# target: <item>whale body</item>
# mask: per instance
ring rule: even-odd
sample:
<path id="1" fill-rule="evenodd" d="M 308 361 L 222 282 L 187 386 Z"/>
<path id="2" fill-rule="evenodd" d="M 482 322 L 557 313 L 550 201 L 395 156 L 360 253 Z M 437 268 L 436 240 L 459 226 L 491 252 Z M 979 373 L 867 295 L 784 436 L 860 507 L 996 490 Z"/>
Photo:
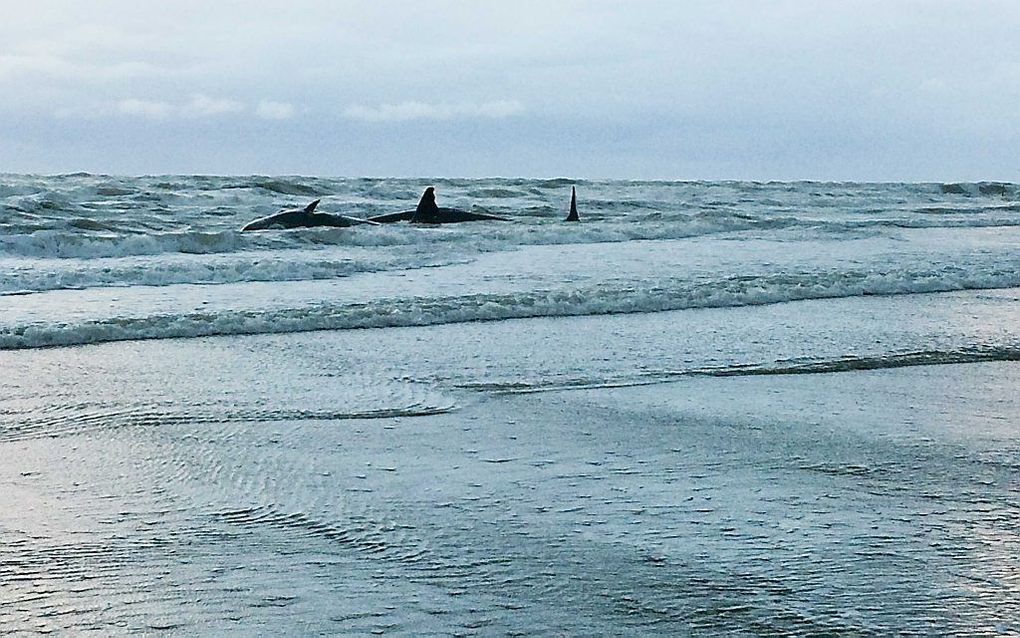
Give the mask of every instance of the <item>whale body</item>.
<path id="1" fill-rule="evenodd" d="M 285 210 L 269 216 L 252 221 L 242 227 L 241 231 L 263 230 L 273 228 L 323 227 L 347 227 L 359 224 L 367 224 L 376 225 L 376 223 L 368 220 L 340 215 L 321 213 L 315 213 L 314 210 L 321 200 L 315 200 L 303 209 L 295 209 Z"/>
<path id="2" fill-rule="evenodd" d="M 476 213 L 452 208 L 438 207 L 436 203 L 434 187 L 428 187 L 423 194 L 415 210 L 379 215 L 368 218 L 369 221 L 380 223 L 390 223 L 402 221 L 423 224 L 440 224 L 490 220 L 497 221 L 509 221 L 505 218 L 482 213 Z"/>

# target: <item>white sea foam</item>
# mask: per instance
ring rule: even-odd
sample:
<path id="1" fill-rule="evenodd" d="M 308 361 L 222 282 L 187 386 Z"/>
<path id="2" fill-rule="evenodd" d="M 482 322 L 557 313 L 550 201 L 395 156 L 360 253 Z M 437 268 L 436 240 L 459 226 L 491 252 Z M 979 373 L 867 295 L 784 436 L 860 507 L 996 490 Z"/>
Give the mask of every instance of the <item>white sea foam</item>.
<path id="1" fill-rule="evenodd" d="M 221 308 L 184 307 L 176 311 L 129 315 L 114 313 L 109 317 L 83 317 L 69 321 L 63 316 L 52 322 L 35 320 L 0 325 L 0 350 L 124 340 L 415 326 L 522 318 L 658 312 L 694 308 L 714 308 L 869 295 L 898 295 L 980 289 L 1020 287 L 1020 264 L 1012 263 L 984 273 L 966 272 L 954 267 L 926 271 L 910 270 L 886 273 L 867 271 L 839 271 L 771 274 L 759 276 L 733 276 L 712 280 L 662 279 L 637 287 L 630 282 L 570 287 L 564 289 L 447 295 L 384 297 L 351 303 L 312 298 L 300 306 L 258 307 L 240 304 Z"/>

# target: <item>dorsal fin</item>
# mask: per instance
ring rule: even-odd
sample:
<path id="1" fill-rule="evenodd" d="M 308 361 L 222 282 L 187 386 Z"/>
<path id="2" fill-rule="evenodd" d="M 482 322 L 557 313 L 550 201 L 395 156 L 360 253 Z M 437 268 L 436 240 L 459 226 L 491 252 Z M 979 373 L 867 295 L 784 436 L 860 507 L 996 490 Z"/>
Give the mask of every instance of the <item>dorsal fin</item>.
<path id="1" fill-rule="evenodd" d="M 413 223 L 434 223 L 439 214 L 434 191 L 434 187 L 431 186 L 426 188 L 416 208 L 415 212 L 410 221 Z"/>
<path id="2" fill-rule="evenodd" d="M 572 186 L 572 190 L 570 206 L 570 210 L 568 216 L 565 221 L 579 221 L 579 218 L 576 205 L 576 188 Z"/>
<path id="3" fill-rule="evenodd" d="M 302 212 L 308 213 L 312 213 L 321 200 L 317 199 L 304 208 Z"/>

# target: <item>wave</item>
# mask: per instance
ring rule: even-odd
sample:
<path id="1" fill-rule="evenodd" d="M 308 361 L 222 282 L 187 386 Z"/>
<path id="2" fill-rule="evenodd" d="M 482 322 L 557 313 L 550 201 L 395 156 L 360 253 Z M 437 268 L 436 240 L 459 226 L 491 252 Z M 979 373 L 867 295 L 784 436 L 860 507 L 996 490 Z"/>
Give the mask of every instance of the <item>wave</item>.
<path id="1" fill-rule="evenodd" d="M 342 303 L 315 298 L 304 307 L 272 309 L 239 308 L 132 317 L 121 316 L 68 323 L 31 323 L 0 326 L 0 349 L 17 349 L 128 340 L 417 326 L 512 319 L 658 312 L 698 308 L 716 308 L 779 303 L 805 300 L 874 295 L 893 295 L 1020 287 L 1020 268 L 1006 262 L 997 269 L 975 275 L 951 266 L 923 272 L 912 269 L 889 273 L 866 271 L 837 271 L 735 276 L 698 281 L 669 279 L 638 284 L 631 282 L 585 288 L 527 291 L 502 294 L 479 293 L 454 296 L 378 298 L 358 303 Z"/>
<path id="2" fill-rule="evenodd" d="M 851 356 L 819 361 L 780 361 L 773 364 L 742 366 L 699 370 L 697 374 L 722 377 L 733 376 L 820 374 L 855 371 L 879 370 L 905 367 L 1003 361 L 1020 361 L 1020 346 L 970 346 L 954 350 L 926 350 L 870 356 Z"/>
<path id="3" fill-rule="evenodd" d="M 55 177 L 0 175 L 0 255 L 46 258 L 85 258 L 167 254 L 214 254 L 261 248 L 314 247 L 318 245 L 384 245 L 461 242 L 487 250 L 516 245 L 675 239 L 717 233 L 795 229 L 839 235 L 904 228 L 1020 226 L 1020 186 L 992 181 L 961 184 L 904 184 L 606 181 L 588 181 L 569 179 L 339 179 L 292 176 L 267 177 L 159 176 L 132 178 L 75 174 Z M 323 197 L 322 210 L 361 217 L 413 207 L 423 185 L 437 184 L 445 203 L 511 217 L 514 225 L 435 232 L 411 228 L 307 229 L 257 236 L 236 232 L 246 221 Z M 581 215 L 588 223 L 566 230 L 559 221 L 566 215 L 570 186 L 578 184 Z"/>
<path id="4" fill-rule="evenodd" d="M 787 218 L 758 220 L 712 215 L 692 215 L 668 225 L 658 224 L 609 223 L 598 226 L 570 226 L 537 222 L 486 227 L 483 234 L 476 228 L 420 228 L 403 225 L 384 228 L 313 228 L 261 233 L 241 232 L 236 230 L 204 231 L 185 230 L 161 233 L 120 235 L 41 230 L 25 234 L 0 235 L 0 256 L 67 259 L 122 257 L 153 255 L 230 253 L 263 249 L 313 248 L 327 246 L 351 246 L 460 245 L 484 252 L 494 251 L 522 245 L 546 245 L 676 239 L 755 229 L 780 229 L 796 225 L 798 220 Z M 75 220 L 74 226 L 101 228 L 100 222 Z"/>
<path id="5" fill-rule="evenodd" d="M 1004 182 L 991 182 L 984 181 L 972 183 L 944 183 L 939 185 L 941 194 L 973 196 L 1009 197 L 1014 198 L 1020 193 L 1020 189 L 1017 184 Z"/>
<path id="6" fill-rule="evenodd" d="M 281 250 L 253 252 L 238 255 L 221 255 L 216 258 L 189 259 L 183 256 L 154 260 L 141 257 L 130 258 L 77 260 L 73 265 L 63 264 L 56 268 L 45 262 L 27 263 L 23 261 L 8 267 L 0 284 L 0 297 L 17 296 L 56 290 L 80 290 L 91 288 L 145 286 L 154 287 L 184 284 L 209 285 L 256 282 L 318 281 L 389 270 L 414 270 L 466 262 L 466 258 L 451 253 L 441 258 L 380 251 L 355 257 L 331 253 Z M 7 265 L 6 260 L 0 259 L 0 269 Z"/>
<path id="7" fill-rule="evenodd" d="M 409 405 L 385 405 L 360 409 L 233 408 L 235 409 L 202 412 L 198 411 L 172 413 L 149 407 L 114 410 L 85 409 L 81 406 L 73 406 L 74 410 L 57 411 L 52 415 L 39 416 L 35 413 L 17 414 L 13 423 L 6 420 L 0 412 L 0 442 L 7 442 L 75 435 L 102 429 L 133 428 L 222 423 L 232 421 L 255 423 L 290 421 L 327 421 L 385 419 L 436 415 L 450 413 L 458 408 L 452 403 L 415 402 Z"/>
<path id="8" fill-rule="evenodd" d="M 314 196 L 322 194 L 321 188 L 305 184 L 300 181 L 277 179 L 256 180 L 252 186 L 276 193 L 289 195 Z"/>
<path id="9" fill-rule="evenodd" d="M 856 371 L 886 370 L 907 367 L 1014 361 L 1020 361 L 1020 345 L 1014 346 L 968 346 L 953 350 L 929 350 L 859 356 L 854 355 L 824 360 L 782 360 L 774 362 L 672 370 L 647 371 L 638 374 L 609 378 L 559 378 L 546 381 L 526 381 L 466 383 L 457 386 L 464 389 L 500 394 L 524 394 L 642 386 L 674 382 L 686 377 L 733 377 L 775 375 L 827 374 Z"/>
<path id="10" fill-rule="evenodd" d="M 343 524 L 319 518 L 305 512 L 281 511 L 278 506 L 271 504 L 256 507 L 219 511 L 210 514 L 217 520 L 246 528 L 275 528 L 309 540 L 320 539 L 371 555 L 374 560 L 390 560 L 411 565 L 424 561 L 427 556 L 426 548 L 421 546 L 408 547 L 401 543 L 394 543 L 392 527 L 379 523 L 374 524 L 362 518 L 356 523 Z"/>
<path id="11" fill-rule="evenodd" d="M 442 228 L 424 228 L 402 225 L 380 228 L 303 228 L 272 232 L 244 232 L 224 226 L 232 220 L 217 209 L 208 212 L 209 230 L 186 229 L 163 232 L 117 232 L 112 223 L 77 216 L 62 222 L 63 229 L 28 228 L 24 233 L 10 232 L 0 235 L 0 256 L 58 259 L 78 259 L 185 254 L 217 254 L 269 249 L 314 248 L 334 246 L 459 246 L 481 252 L 490 252 L 521 246 L 671 240 L 730 233 L 802 230 L 809 233 L 845 237 L 894 229 L 979 228 L 1008 228 L 1020 226 L 1020 217 L 1008 209 L 999 214 L 961 215 L 956 211 L 941 213 L 925 212 L 923 217 L 840 220 L 810 219 L 786 215 L 756 217 L 738 212 L 701 211 L 667 215 L 653 210 L 634 220 L 620 220 L 610 214 L 590 212 L 584 216 L 590 223 L 578 225 L 561 224 L 561 210 L 542 206 L 520 210 L 512 224 Z M 507 214 L 497 209 L 485 209 L 496 214 Z"/>
<path id="12" fill-rule="evenodd" d="M 170 253 L 199 254 L 233 252 L 245 246 L 245 240 L 235 231 L 207 232 L 185 231 L 161 233 L 121 235 L 105 234 L 101 235 L 53 230 L 41 230 L 27 234 L 0 235 L 0 255 L 42 258 L 94 258 L 151 255 Z M 71 223 L 78 227 L 99 227 L 102 223 L 91 220 L 87 222 L 75 220 Z"/>

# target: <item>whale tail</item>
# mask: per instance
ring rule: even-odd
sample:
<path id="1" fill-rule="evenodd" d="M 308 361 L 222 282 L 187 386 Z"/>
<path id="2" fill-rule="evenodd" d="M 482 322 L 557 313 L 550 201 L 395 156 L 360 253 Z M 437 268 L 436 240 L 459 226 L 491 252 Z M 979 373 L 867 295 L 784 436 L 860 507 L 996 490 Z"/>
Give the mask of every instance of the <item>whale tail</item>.
<path id="1" fill-rule="evenodd" d="M 438 217 L 439 211 L 436 202 L 434 187 L 431 186 L 426 188 L 419 202 L 413 215 L 410 220 L 413 223 L 435 223 Z"/>
<path id="2" fill-rule="evenodd" d="M 565 220 L 569 222 L 575 222 L 579 221 L 579 218 L 576 203 L 576 188 L 572 186 L 572 190 L 569 214 Z"/>
<path id="3" fill-rule="evenodd" d="M 317 199 L 304 208 L 303 211 L 304 213 L 309 214 L 313 212 L 321 200 Z"/>

